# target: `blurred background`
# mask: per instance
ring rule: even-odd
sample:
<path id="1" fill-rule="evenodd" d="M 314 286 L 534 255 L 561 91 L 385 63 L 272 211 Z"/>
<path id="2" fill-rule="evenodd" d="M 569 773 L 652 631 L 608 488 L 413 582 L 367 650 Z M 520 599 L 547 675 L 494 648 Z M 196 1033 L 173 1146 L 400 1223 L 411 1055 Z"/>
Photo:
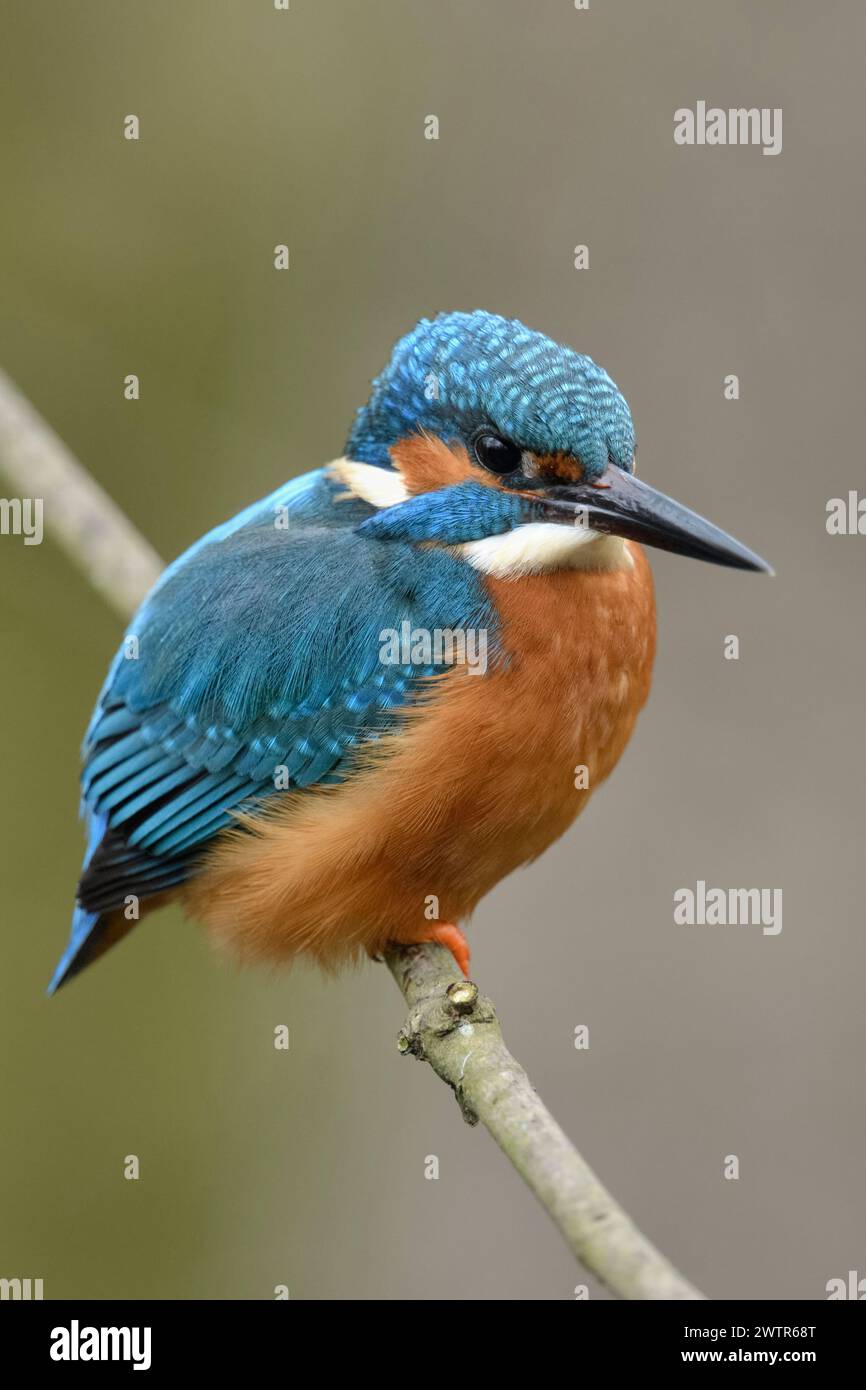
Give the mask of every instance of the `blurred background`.
<path id="1" fill-rule="evenodd" d="M 827 1279 L 866 1272 L 862 853 L 864 784 L 862 607 L 866 538 L 826 534 L 826 500 L 862 485 L 863 6 L 851 3 L 596 0 L 582 13 L 568 0 L 296 0 L 282 13 L 268 0 L 83 0 L 80 4 L 6 2 L 2 8 L 0 362 L 166 559 L 285 478 L 334 457 L 393 341 L 424 314 L 479 307 L 517 317 L 599 360 L 625 391 L 636 421 L 641 475 L 754 546 L 777 566 L 774 581 L 654 553 L 661 630 L 654 691 L 620 767 L 569 835 L 483 902 L 471 927 L 474 976 L 497 1003 L 509 1043 L 560 1122 L 648 1235 L 712 1298 L 824 1298 Z M 2 861 L 0 1277 L 43 1277 L 46 1297 L 272 1298 L 277 1284 L 299 1299 L 569 1299 L 584 1278 L 540 1208 L 484 1133 L 466 1128 L 447 1089 L 394 1046 L 404 1005 L 381 965 L 326 982 L 310 970 L 235 972 L 177 912 L 162 912 L 51 1001 L 42 992 L 64 944 L 83 844 L 77 818 L 78 745 L 122 626 L 55 546 L 0 538 Z M 784 149 L 676 147 L 672 112 L 696 104 L 784 108 Z M 713 886 L 782 888 L 784 928 L 675 926 L 672 893 L 702 878 Z M 141 400 L 123 400 L 126 374 L 140 376 Z M 290 246 L 291 270 L 274 271 L 276 244 Z M 140 117 L 140 141 L 122 138 L 125 115 Z M 740 636 L 740 660 L 722 658 L 726 635 Z M 273 1049 L 276 1025 L 290 1027 L 290 1051 Z M 723 398 L 727 374 L 739 375 L 740 400 Z M 140 1157 L 140 1180 L 123 1178 L 127 1154 Z M 575 245 L 589 246 L 589 270 L 574 270 Z M 739 1181 L 722 1176 L 729 1154 L 739 1156 Z M 426 1156 L 439 1156 L 439 1180 L 425 1179 Z M 439 141 L 423 138 L 429 114 L 439 118 Z M 574 1049 L 579 1024 L 589 1026 L 589 1050 Z"/>

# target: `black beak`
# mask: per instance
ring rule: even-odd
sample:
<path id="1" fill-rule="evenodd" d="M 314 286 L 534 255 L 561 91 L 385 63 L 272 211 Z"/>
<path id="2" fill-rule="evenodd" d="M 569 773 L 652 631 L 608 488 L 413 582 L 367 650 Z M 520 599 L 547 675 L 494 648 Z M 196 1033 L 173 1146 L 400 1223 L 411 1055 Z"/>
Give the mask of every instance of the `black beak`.
<path id="1" fill-rule="evenodd" d="M 700 516 L 616 466 L 610 466 L 598 482 L 546 487 L 533 495 L 550 521 L 572 523 L 691 557 L 735 568 L 773 574 L 773 570 L 763 559 L 736 540 Z"/>

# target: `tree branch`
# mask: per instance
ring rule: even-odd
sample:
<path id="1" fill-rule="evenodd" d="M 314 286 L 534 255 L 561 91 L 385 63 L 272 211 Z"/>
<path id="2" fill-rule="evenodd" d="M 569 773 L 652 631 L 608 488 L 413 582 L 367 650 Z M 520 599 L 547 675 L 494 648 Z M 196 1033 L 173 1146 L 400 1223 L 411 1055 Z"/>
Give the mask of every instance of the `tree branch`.
<path id="1" fill-rule="evenodd" d="M 449 953 L 438 945 L 396 947 L 387 953 L 386 961 L 410 1009 L 398 1041 L 399 1050 L 426 1061 L 454 1091 L 467 1122 L 482 1123 L 543 1205 L 579 1261 L 617 1296 L 628 1299 L 698 1299 L 702 1297 L 645 1238 L 602 1185 L 537 1096 L 524 1071 L 507 1050 L 493 1005 L 472 983 L 464 980 Z M 125 621 L 129 619 L 164 567 L 158 555 L 0 370 L 0 466 L 23 497 L 42 497 L 47 527 Z"/>
<path id="2" fill-rule="evenodd" d="M 0 466 L 21 497 L 43 498 L 46 524 L 75 565 L 82 569 L 92 584 L 127 622 L 164 568 L 160 557 L 4 373 L 0 369 Z"/>
<path id="3" fill-rule="evenodd" d="M 506 1047 L 493 1005 L 472 982 L 464 980 L 449 952 L 439 945 L 400 947 L 386 953 L 386 961 L 409 1006 L 409 1016 L 398 1038 L 399 1050 L 426 1062 L 454 1091 L 465 1119 L 471 1124 L 482 1123 L 546 1209 L 577 1259 L 616 1295 L 631 1300 L 694 1300 L 702 1297 L 644 1237 L 604 1187 L 543 1104 L 525 1072 Z"/>

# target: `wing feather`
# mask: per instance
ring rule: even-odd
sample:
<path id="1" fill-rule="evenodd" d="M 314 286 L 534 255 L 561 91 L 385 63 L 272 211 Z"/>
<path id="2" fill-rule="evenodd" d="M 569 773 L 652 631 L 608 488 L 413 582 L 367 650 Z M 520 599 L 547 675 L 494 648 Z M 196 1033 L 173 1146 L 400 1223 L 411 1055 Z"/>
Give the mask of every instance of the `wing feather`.
<path id="1" fill-rule="evenodd" d="M 493 619 L 478 575 L 444 551 L 425 550 L 359 535 L 355 527 L 372 509 L 365 504 L 335 508 L 331 483 L 320 473 L 288 489 L 289 529 L 275 527 L 272 498 L 206 538 L 171 567 L 138 613 L 110 672 L 85 740 L 82 789 L 85 817 L 105 824 L 103 839 L 87 863 L 78 894 L 82 908 L 103 912 L 120 906 L 130 892 L 146 896 L 188 876 L 208 841 L 244 811 L 278 795 L 275 772 L 284 768 L 292 791 L 342 779 L 358 747 L 390 729 L 437 667 L 385 665 L 380 659 L 383 630 L 450 628 L 466 625 L 493 627 Z"/>

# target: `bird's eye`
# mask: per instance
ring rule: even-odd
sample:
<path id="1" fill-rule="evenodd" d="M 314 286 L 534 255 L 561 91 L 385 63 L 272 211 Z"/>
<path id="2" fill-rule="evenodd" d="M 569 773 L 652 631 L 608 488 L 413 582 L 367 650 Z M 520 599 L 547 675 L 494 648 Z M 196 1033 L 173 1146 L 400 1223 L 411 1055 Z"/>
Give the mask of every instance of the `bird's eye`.
<path id="1" fill-rule="evenodd" d="M 519 468 L 522 458 L 522 451 L 518 446 L 496 434 L 484 432 L 478 435 L 474 442 L 475 455 L 480 464 L 491 472 L 502 475 L 512 473 Z"/>

